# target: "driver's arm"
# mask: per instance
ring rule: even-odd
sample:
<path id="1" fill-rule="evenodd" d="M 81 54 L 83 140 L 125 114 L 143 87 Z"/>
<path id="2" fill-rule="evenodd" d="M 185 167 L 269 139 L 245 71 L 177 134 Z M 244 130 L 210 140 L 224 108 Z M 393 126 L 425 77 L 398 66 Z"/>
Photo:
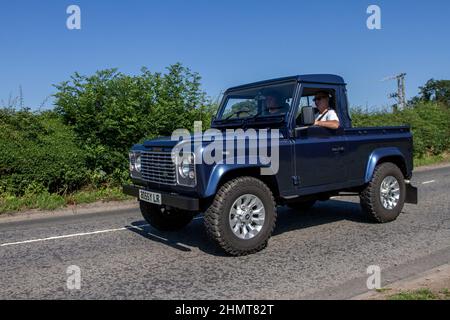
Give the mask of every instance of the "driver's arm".
<path id="1" fill-rule="evenodd" d="M 318 121 L 316 120 L 314 125 L 327 128 L 336 130 L 337 129 L 340 127 L 340 122 L 338 117 L 335 111 L 334 110 L 330 110 L 327 115 L 326 120 L 322 120 Z"/>
<path id="2" fill-rule="evenodd" d="M 337 120 L 330 120 L 326 121 L 315 121 L 315 124 L 313 125 L 323 127 L 336 130 L 337 129 L 339 128 L 340 124 L 341 123 Z"/>

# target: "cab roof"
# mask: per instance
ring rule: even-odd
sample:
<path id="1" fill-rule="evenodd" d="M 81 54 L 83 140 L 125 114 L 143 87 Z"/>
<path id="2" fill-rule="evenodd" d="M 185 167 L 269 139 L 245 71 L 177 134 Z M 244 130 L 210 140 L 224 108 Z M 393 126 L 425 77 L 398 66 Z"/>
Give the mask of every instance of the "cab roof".
<path id="1" fill-rule="evenodd" d="M 254 87 L 267 85 L 278 84 L 295 81 L 305 83 L 331 84 L 340 85 L 344 85 L 346 84 L 343 78 L 339 76 L 331 74 L 310 74 L 306 75 L 299 75 L 279 78 L 261 81 L 242 85 L 229 88 L 226 92 L 250 88 Z"/>

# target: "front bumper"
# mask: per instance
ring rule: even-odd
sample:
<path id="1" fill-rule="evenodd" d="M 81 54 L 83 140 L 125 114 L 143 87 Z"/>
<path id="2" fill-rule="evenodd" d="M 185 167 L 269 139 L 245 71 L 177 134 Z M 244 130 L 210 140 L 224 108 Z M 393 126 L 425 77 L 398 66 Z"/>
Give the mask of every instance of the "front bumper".
<path id="1" fill-rule="evenodd" d="M 179 194 L 175 193 L 162 192 L 158 190 L 152 190 L 144 187 L 140 187 L 133 185 L 123 185 L 123 193 L 134 197 L 139 198 L 139 189 L 146 190 L 152 192 L 161 193 L 161 204 L 183 210 L 192 211 L 200 211 L 200 203 L 199 199 L 190 197 L 183 196 Z"/>

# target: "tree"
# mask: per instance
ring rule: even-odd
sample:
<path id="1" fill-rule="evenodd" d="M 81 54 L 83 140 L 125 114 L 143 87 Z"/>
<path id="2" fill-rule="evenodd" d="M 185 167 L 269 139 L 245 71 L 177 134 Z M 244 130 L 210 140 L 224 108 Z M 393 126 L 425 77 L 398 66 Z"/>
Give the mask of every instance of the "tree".
<path id="1" fill-rule="evenodd" d="M 58 91 L 55 95 L 55 109 L 63 118 L 66 124 L 70 125 L 76 133 L 79 139 L 79 143 L 88 151 L 88 165 L 90 169 L 105 171 L 108 175 L 118 168 L 127 171 L 127 154 L 131 146 L 147 138 L 153 138 L 157 136 L 170 136 L 175 129 L 182 128 L 192 129 L 194 121 L 200 120 L 209 124 L 211 117 L 212 104 L 201 89 L 200 76 L 178 63 L 168 67 L 166 73 L 152 73 L 146 68 L 142 68 L 140 74 L 135 76 L 126 75 L 113 69 L 99 71 L 91 76 L 85 76 L 75 73 L 70 80 L 55 86 Z"/>
<path id="2" fill-rule="evenodd" d="M 445 106 L 450 106 L 450 80 L 438 80 L 430 79 L 423 87 L 419 87 L 420 92 L 418 97 L 413 98 L 412 102 L 423 101 L 429 101 L 441 103 L 447 105 Z"/>

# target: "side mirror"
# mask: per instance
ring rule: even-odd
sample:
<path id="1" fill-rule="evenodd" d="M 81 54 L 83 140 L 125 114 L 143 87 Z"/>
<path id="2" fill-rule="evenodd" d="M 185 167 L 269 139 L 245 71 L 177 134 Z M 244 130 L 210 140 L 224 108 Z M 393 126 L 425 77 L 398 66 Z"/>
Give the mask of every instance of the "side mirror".
<path id="1" fill-rule="evenodd" d="M 302 126 L 309 126 L 314 125 L 315 121 L 315 117 L 314 108 L 309 106 L 305 107 L 304 106 L 301 110 L 301 116 L 300 114 L 301 120 L 300 118 Z"/>

